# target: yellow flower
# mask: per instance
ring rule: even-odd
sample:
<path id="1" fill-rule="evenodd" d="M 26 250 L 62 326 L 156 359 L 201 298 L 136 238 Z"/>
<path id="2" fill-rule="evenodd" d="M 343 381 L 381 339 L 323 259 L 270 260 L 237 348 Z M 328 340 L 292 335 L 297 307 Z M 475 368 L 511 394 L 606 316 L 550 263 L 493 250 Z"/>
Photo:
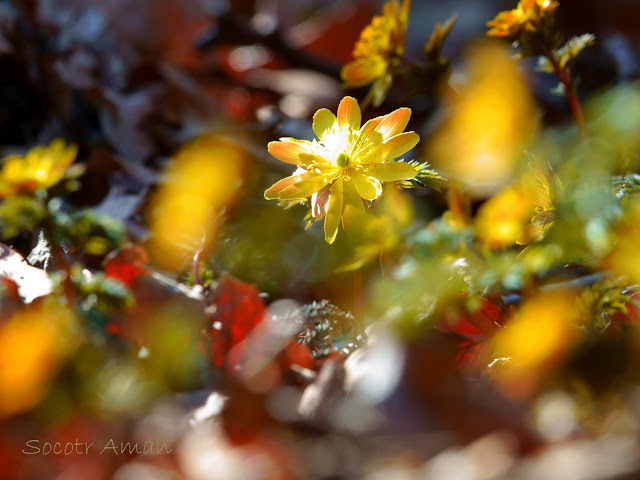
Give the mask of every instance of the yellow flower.
<path id="1" fill-rule="evenodd" d="M 517 65 L 506 47 L 496 42 L 484 42 L 473 46 L 466 59 L 467 83 L 458 90 L 458 94 L 451 99 L 448 109 L 451 113 L 438 129 L 430 145 L 430 156 L 436 169 L 442 172 L 452 180 L 460 183 L 466 193 L 476 197 L 484 197 L 494 193 L 511 181 L 519 167 L 525 145 L 531 138 L 536 128 L 536 114 L 535 103 Z"/>
<path id="2" fill-rule="evenodd" d="M 371 22 L 362 32 L 353 52 L 354 60 L 343 67 L 341 75 L 345 88 L 359 87 L 373 83 L 370 94 L 374 106 L 380 106 L 392 82 L 392 69 L 397 66 L 404 52 L 410 0 L 404 0 L 401 6 L 397 0 L 386 2 L 383 8 L 383 15 L 374 17 Z"/>
<path id="3" fill-rule="evenodd" d="M 46 393 L 50 383 L 64 359 L 74 351 L 81 341 L 81 337 L 77 320 L 70 309 L 46 301 L 38 305 L 32 304 L 26 309 L 19 311 L 8 321 L 0 325 L 0 350 L 3 354 L 0 358 L 0 418 L 26 411 L 36 405 Z"/>
<path id="4" fill-rule="evenodd" d="M 494 19 L 487 23 L 487 26 L 492 28 L 487 32 L 487 36 L 515 38 L 523 29 L 531 30 L 535 30 L 539 23 L 546 13 L 552 11 L 560 5 L 556 0 L 520 0 L 516 8 L 511 10 L 500 12 Z"/>
<path id="5" fill-rule="evenodd" d="M 47 146 L 38 146 L 29 150 L 25 156 L 11 155 L 5 157 L 0 174 L 0 198 L 4 198 L 18 194 L 31 194 L 41 189 L 48 189 L 62 180 L 68 167 L 74 162 L 77 154 L 77 147 L 73 145 L 67 145 L 63 139 L 55 139 Z"/>
<path id="6" fill-rule="evenodd" d="M 556 214 L 555 197 L 561 192 L 562 184 L 558 176 L 551 170 L 545 168 L 539 164 L 530 164 L 530 172 L 529 181 L 535 182 L 535 192 L 533 193 L 534 215 L 525 229 L 523 236 L 516 242 L 524 245 L 543 238 L 547 231 L 551 228 Z"/>
<path id="7" fill-rule="evenodd" d="M 148 246 L 152 263 L 164 270 L 177 272 L 184 269 L 192 260 L 197 251 L 201 251 L 204 258 L 216 245 L 224 218 L 221 212 L 230 207 L 238 196 L 238 185 L 242 183 L 245 171 L 246 159 L 243 150 L 214 134 L 209 134 L 197 137 L 185 145 L 174 155 L 172 163 L 163 175 L 163 180 L 152 202 L 150 229 L 152 235 Z"/>
<path id="8" fill-rule="evenodd" d="M 490 370 L 508 395 L 523 396 L 529 394 L 541 376 L 552 367 L 562 361 L 579 338 L 580 333 L 578 317 L 577 300 L 575 293 L 569 290 L 564 290 L 539 294 L 525 301 L 505 326 L 493 338 L 490 344 L 494 358 L 503 360 L 502 364 L 498 363 Z"/>
<path id="9" fill-rule="evenodd" d="M 482 205 L 479 210 L 475 220 L 476 234 L 485 246 L 494 249 L 501 249 L 511 246 L 516 243 L 522 245 L 529 244 L 542 238 L 553 224 L 556 210 L 554 203 L 554 196 L 561 187 L 560 181 L 556 174 L 539 163 L 531 163 L 528 172 L 517 182 L 504 188 Z"/>
<path id="10" fill-rule="evenodd" d="M 495 249 L 501 249 L 513 245 L 523 236 L 526 227 L 534 213 L 534 205 L 531 190 L 520 186 L 508 186 L 481 206 L 475 223 L 477 235 L 486 246 Z"/>
<path id="11" fill-rule="evenodd" d="M 324 228 L 326 241 L 333 244 L 341 219 L 344 228 L 348 229 L 364 211 L 363 200 L 375 200 L 382 194 L 382 182 L 391 182 L 407 180 L 416 176 L 416 169 L 403 162 L 393 161 L 410 150 L 419 142 L 419 136 L 414 132 L 403 132 L 411 115 L 410 108 L 400 108 L 389 114 L 369 120 L 360 128 L 361 112 L 356 99 L 346 96 L 340 103 L 336 116 L 327 109 L 318 109 L 313 118 L 313 129 L 319 140 L 308 141 L 289 138 L 283 138 L 268 145 L 269 153 L 281 161 L 299 167 L 293 175 L 281 180 L 265 191 L 265 198 L 291 201 L 311 199 L 312 216 L 316 219 L 325 217 Z"/>
<path id="12" fill-rule="evenodd" d="M 631 208 L 626 212 L 626 217 L 615 230 L 615 244 L 604 260 L 605 267 L 612 270 L 617 274 L 623 276 L 627 276 L 632 282 L 636 283 L 640 282 L 640 252 L 637 247 L 640 243 L 640 204 L 633 204 Z"/>

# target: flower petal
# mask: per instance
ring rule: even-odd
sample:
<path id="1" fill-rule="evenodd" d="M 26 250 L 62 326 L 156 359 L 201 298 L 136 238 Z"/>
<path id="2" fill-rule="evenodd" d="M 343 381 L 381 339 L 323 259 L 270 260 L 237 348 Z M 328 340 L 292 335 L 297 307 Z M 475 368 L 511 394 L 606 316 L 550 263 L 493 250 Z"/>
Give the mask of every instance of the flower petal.
<path id="1" fill-rule="evenodd" d="M 315 174 L 285 188 L 279 192 L 278 198 L 284 200 L 304 199 L 310 197 L 317 192 L 329 184 L 337 175 L 337 173 L 332 175 Z"/>
<path id="2" fill-rule="evenodd" d="M 387 151 L 386 155 L 386 159 L 393 160 L 408 152 L 417 145 L 420 139 L 419 135 L 414 132 L 406 132 L 394 136 L 385 141 L 383 145 Z"/>
<path id="3" fill-rule="evenodd" d="M 273 185 L 265 191 L 264 195 L 265 199 L 270 200 L 279 199 L 281 191 L 297 183 L 307 179 L 314 175 L 310 173 L 307 172 L 299 174 L 295 174 L 280 180 Z"/>
<path id="4" fill-rule="evenodd" d="M 323 157 L 315 153 L 306 153 L 306 152 L 299 155 L 301 161 L 305 164 L 305 168 L 310 171 L 317 173 L 330 173 L 338 169 L 334 164 L 329 162 Z"/>
<path id="5" fill-rule="evenodd" d="M 411 1 L 409 0 L 405 0 L 400 8 L 399 17 L 405 28 L 408 21 L 410 8 L 411 6 Z"/>
<path id="6" fill-rule="evenodd" d="M 328 185 L 313 195 L 311 199 L 311 210 L 313 218 L 322 218 L 327 212 L 327 207 L 329 198 L 329 194 L 331 190 L 331 186 Z"/>
<path id="7" fill-rule="evenodd" d="M 360 87 L 368 84 L 384 74 L 387 68 L 387 64 L 382 57 L 378 56 L 358 59 L 347 64 L 342 68 L 341 75 L 345 88 Z"/>
<path id="8" fill-rule="evenodd" d="M 406 107 L 402 107 L 384 116 L 382 120 L 375 129 L 377 132 L 381 133 L 384 139 L 386 140 L 404 131 L 407 125 L 411 115 L 411 109 Z"/>
<path id="9" fill-rule="evenodd" d="M 335 115 L 329 110 L 325 108 L 317 110 L 313 117 L 312 127 L 319 140 L 320 139 L 321 141 L 325 131 L 331 128 L 337 120 Z"/>
<path id="10" fill-rule="evenodd" d="M 382 183 L 376 178 L 365 175 L 357 171 L 352 171 L 350 175 L 357 193 L 363 198 L 367 200 L 373 200 L 379 197 L 382 192 Z"/>
<path id="11" fill-rule="evenodd" d="M 382 163 L 374 164 L 371 168 L 367 170 L 366 175 L 376 178 L 381 182 L 390 182 L 406 180 L 413 178 L 417 175 L 417 171 L 411 166 L 403 162 L 390 162 L 388 163 Z"/>
<path id="12" fill-rule="evenodd" d="M 367 144 L 369 142 L 373 142 L 375 146 L 383 142 L 383 138 L 381 134 L 375 130 L 384 118 L 384 116 L 380 116 L 369 120 L 363 125 L 359 132 L 359 137 L 358 141 L 363 144 Z"/>
<path id="13" fill-rule="evenodd" d="M 352 182 L 345 182 L 344 186 L 343 199 L 342 226 L 343 225 L 344 232 L 353 233 L 364 230 L 366 224 L 366 212 L 362 198 L 358 195 Z"/>
<path id="14" fill-rule="evenodd" d="M 300 157 L 300 153 L 309 153 L 311 149 L 309 141 L 285 137 L 277 141 L 270 142 L 268 145 L 268 150 L 270 154 L 282 162 L 294 165 L 307 165 L 304 159 Z"/>
<path id="15" fill-rule="evenodd" d="M 379 107 L 383 102 L 388 92 L 392 85 L 393 81 L 393 77 L 390 73 L 386 73 L 380 77 L 375 80 L 371 87 L 370 93 L 372 106 Z"/>
<path id="16" fill-rule="evenodd" d="M 341 176 L 333 185 L 330 190 L 327 211 L 324 224 L 325 239 L 327 243 L 332 244 L 336 237 L 342 214 L 343 206 L 343 179 Z"/>
<path id="17" fill-rule="evenodd" d="M 357 131 L 360 127 L 361 119 L 361 111 L 356 99 L 346 95 L 342 100 L 339 105 L 337 112 L 337 119 L 340 126 L 349 125 L 352 129 Z"/>

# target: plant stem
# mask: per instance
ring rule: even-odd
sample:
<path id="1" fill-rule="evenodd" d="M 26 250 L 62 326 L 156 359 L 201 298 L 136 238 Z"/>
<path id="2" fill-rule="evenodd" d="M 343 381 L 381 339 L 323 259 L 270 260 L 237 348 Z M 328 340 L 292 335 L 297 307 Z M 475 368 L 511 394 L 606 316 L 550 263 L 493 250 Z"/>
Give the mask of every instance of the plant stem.
<path id="1" fill-rule="evenodd" d="M 71 279 L 71 266 L 61 245 L 55 242 L 52 235 L 49 235 L 45 234 L 50 245 L 51 256 L 56 268 L 64 272 L 65 276 L 62 285 L 64 294 L 68 302 L 72 303 L 75 298 L 75 289 Z"/>
<path id="2" fill-rule="evenodd" d="M 201 245 L 195 253 L 193 257 L 192 270 L 194 286 L 202 286 L 202 282 L 201 278 L 199 274 L 201 257 L 203 252 L 203 245 Z"/>
<path id="3" fill-rule="evenodd" d="M 586 138 L 586 129 L 581 105 L 573 84 L 570 68 L 568 66 L 563 68 L 559 63 L 554 53 L 550 52 L 545 55 L 551 63 L 555 73 L 561 83 L 564 86 L 565 94 L 569 103 L 573 116 L 580 135 L 583 139 Z"/>

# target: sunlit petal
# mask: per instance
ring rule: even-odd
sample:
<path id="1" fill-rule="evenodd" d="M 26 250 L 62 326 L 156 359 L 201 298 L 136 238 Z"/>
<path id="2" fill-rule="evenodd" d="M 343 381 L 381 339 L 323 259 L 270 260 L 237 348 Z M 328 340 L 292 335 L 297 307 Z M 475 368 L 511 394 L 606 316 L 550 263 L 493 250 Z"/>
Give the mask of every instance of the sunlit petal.
<path id="1" fill-rule="evenodd" d="M 418 143 L 420 139 L 418 134 L 414 132 L 406 132 L 395 136 L 385 141 L 382 146 L 388 151 L 386 154 L 386 159 L 393 160 L 403 155 L 415 147 Z"/>
<path id="2" fill-rule="evenodd" d="M 406 107 L 402 107 L 384 116 L 381 122 L 376 126 L 375 130 L 381 134 L 385 140 L 390 138 L 404 131 L 409 121 L 411 114 L 411 109 Z"/>
<path id="3" fill-rule="evenodd" d="M 264 195 L 265 199 L 272 200 L 280 198 L 280 192 L 285 189 L 295 184 L 318 175 L 311 173 L 307 172 L 302 173 L 297 173 L 293 175 L 280 180 L 266 190 Z"/>
<path id="4" fill-rule="evenodd" d="M 375 57 L 357 59 L 345 65 L 341 72 L 341 77 L 344 82 L 344 86 L 348 88 L 364 86 L 372 82 L 377 78 L 385 74 L 387 67 L 387 63 L 379 56 L 373 56 Z"/>
<path id="5" fill-rule="evenodd" d="M 335 115 L 329 110 L 325 108 L 322 108 L 315 113 L 313 117 L 312 127 L 315 133 L 321 141 L 325 131 L 329 129 L 334 125 L 337 120 Z"/>
<path id="6" fill-rule="evenodd" d="M 382 134 L 376 130 L 376 129 L 385 116 L 380 116 L 369 120 L 362 127 L 359 132 L 359 141 L 364 144 L 370 142 L 374 145 L 379 145 L 383 140 Z"/>
<path id="7" fill-rule="evenodd" d="M 314 194 L 311 199 L 311 208 L 312 214 L 314 218 L 320 218 L 327 213 L 327 208 L 331 187 L 328 185 L 322 189 Z"/>
<path id="8" fill-rule="evenodd" d="M 367 176 L 357 171 L 352 171 L 351 178 L 356 190 L 361 197 L 367 200 L 373 200 L 379 197 L 382 192 L 382 186 L 380 181 L 376 178 Z"/>
<path id="9" fill-rule="evenodd" d="M 352 182 L 345 182 L 344 188 L 344 203 L 342 217 L 342 225 L 345 232 L 352 232 L 360 230 L 366 225 L 366 213 L 364 204 L 362 199 L 356 191 Z"/>
<path id="10" fill-rule="evenodd" d="M 337 119 L 340 126 L 349 125 L 353 130 L 357 130 L 360 128 L 361 118 L 361 112 L 357 100 L 352 97 L 348 96 L 343 98 L 339 105 L 337 112 Z"/>
<path id="11" fill-rule="evenodd" d="M 417 172 L 413 167 L 403 162 L 391 162 L 387 163 L 377 163 L 367 170 L 366 174 L 377 179 L 381 182 L 391 182 L 411 179 L 415 177 Z"/>
<path id="12" fill-rule="evenodd" d="M 327 211 L 324 225 L 325 239 L 329 244 L 333 243 L 336 237 L 342 214 L 343 206 L 343 179 L 339 178 L 332 186 L 329 195 Z"/>
<path id="13" fill-rule="evenodd" d="M 306 199 L 326 186 L 338 175 L 336 174 L 331 175 L 315 174 L 311 174 L 311 176 L 289 186 L 280 191 L 278 198 L 290 200 L 297 199 Z"/>
<path id="14" fill-rule="evenodd" d="M 284 137 L 277 141 L 270 142 L 268 145 L 268 149 L 269 153 L 282 162 L 294 165 L 307 165 L 304 159 L 300 157 L 300 154 L 305 153 L 309 153 L 311 148 L 311 143 L 307 141 Z"/>

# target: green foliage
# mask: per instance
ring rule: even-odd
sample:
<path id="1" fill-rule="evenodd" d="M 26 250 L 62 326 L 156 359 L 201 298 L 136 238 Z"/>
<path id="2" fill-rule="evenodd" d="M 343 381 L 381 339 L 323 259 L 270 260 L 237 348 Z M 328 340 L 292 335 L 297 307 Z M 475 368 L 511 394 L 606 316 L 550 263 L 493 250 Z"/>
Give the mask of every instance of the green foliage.
<path id="1" fill-rule="evenodd" d="M 457 15 L 454 14 L 441 25 L 440 24 L 436 24 L 431 35 L 424 46 L 424 54 L 428 65 L 437 66 L 448 68 L 450 64 L 450 60 L 442 57 L 442 50 L 444 43 L 452 30 L 457 20 Z"/>
<path id="2" fill-rule="evenodd" d="M 36 229 L 44 219 L 46 215 L 46 211 L 41 202 L 37 199 L 25 196 L 15 196 L 2 201 L 0 204 L 0 235 L 4 238 L 8 239 L 16 236 L 25 231 L 32 231 Z"/>
<path id="3" fill-rule="evenodd" d="M 640 193 L 640 175 L 633 173 L 626 174 L 628 175 L 614 177 L 612 181 L 613 187 L 616 194 L 616 198 L 623 203 L 627 201 L 633 196 Z"/>
<path id="4" fill-rule="evenodd" d="M 134 299 L 130 290 L 122 283 L 115 279 L 107 277 L 101 272 L 93 274 L 83 270 L 82 266 L 76 265 L 72 268 L 71 275 L 71 280 L 74 286 L 81 298 L 81 308 L 85 311 L 89 311 L 95 308 L 104 312 L 108 312 L 114 309 L 121 310 L 131 307 L 134 303 Z"/>
<path id="5" fill-rule="evenodd" d="M 80 211 L 69 214 L 61 209 L 59 202 L 53 201 L 48 204 L 56 226 L 55 234 L 59 243 L 69 247 L 73 246 L 93 255 L 104 255 L 110 251 L 124 244 L 126 231 L 124 225 L 119 221 L 105 215 L 101 215 L 90 209 Z"/>
<path id="6" fill-rule="evenodd" d="M 439 173 L 434 170 L 429 168 L 430 167 L 428 163 L 421 163 L 412 159 L 411 161 L 405 162 L 416 170 L 416 176 L 409 180 L 397 182 L 397 185 L 404 189 L 415 188 L 433 188 L 434 190 L 441 191 L 445 179 L 441 177 Z"/>
<path id="7" fill-rule="evenodd" d="M 607 328 L 611 323 L 613 315 L 619 314 L 625 317 L 629 315 L 631 306 L 640 307 L 640 301 L 633 296 L 637 291 L 637 286 L 626 286 L 623 278 L 605 278 L 585 288 L 581 293 L 579 300 L 578 308 L 580 311 L 580 318 L 585 327 L 603 330 Z"/>
<path id="8" fill-rule="evenodd" d="M 557 63 L 561 69 L 567 68 L 586 47 L 591 46 L 595 43 L 595 36 L 591 34 L 585 34 L 573 37 L 569 40 L 561 47 L 555 50 L 553 54 Z M 538 60 L 537 70 L 546 73 L 555 73 L 555 69 L 549 57 L 541 56 Z"/>
<path id="9" fill-rule="evenodd" d="M 555 11 L 551 11 L 544 15 L 536 29 L 524 29 L 519 37 L 518 41 L 514 42 L 514 45 L 519 47 L 519 57 L 524 58 L 544 56 L 555 50 L 562 40 L 562 36 L 558 30 L 556 24 Z"/>
<path id="10" fill-rule="evenodd" d="M 326 300 L 305 305 L 288 313 L 284 316 L 274 318 L 279 322 L 295 321 L 302 329 L 299 335 L 299 342 L 309 347 L 314 358 L 319 359 L 325 358 L 332 353 L 349 354 L 366 343 L 366 336 L 363 326 L 350 312 L 345 312 Z"/>

